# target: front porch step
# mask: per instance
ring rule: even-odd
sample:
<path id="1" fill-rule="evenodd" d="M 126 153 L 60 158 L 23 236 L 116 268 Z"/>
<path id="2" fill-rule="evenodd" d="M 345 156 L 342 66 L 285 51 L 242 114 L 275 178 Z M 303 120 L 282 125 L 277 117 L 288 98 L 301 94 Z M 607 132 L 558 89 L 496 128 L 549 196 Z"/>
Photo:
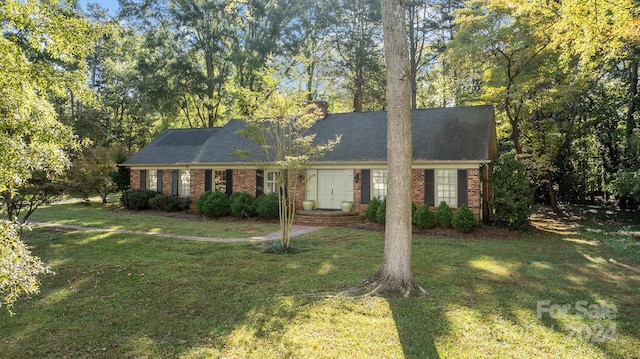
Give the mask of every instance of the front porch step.
<path id="1" fill-rule="evenodd" d="M 294 218 L 294 224 L 298 225 L 313 226 L 338 226 L 364 222 L 364 216 L 356 212 L 352 212 L 346 213 L 339 211 L 315 210 L 307 211 L 303 210 L 301 211 L 297 211 Z"/>

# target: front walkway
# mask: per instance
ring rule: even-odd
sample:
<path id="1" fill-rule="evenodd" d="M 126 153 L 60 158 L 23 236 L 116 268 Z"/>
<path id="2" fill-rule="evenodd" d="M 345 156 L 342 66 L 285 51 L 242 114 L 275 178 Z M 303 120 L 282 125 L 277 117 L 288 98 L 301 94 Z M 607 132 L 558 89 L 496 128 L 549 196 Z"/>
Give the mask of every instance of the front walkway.
<path id="1" fill-rule="evenodd" d="M 33 227 L 40 228 L 53 228 L 92 232 L 100 232 L 125 234 L 144 235 L 168 238 L 173 238 L 187 240 L 215 242 L 223 243 L 246 242 L 257 242 L 279 240 L 281 239 L 281 232 L 279 231 L 263 236 L 240 238 L 217 238 L 203 237 L 164 233 L 115 229 L 108 229 L 68 225 L 56 223 L 36 222 L 29 222 Z M 294 225 L 291 230 L 291 237 L 293 237 L 315 231 L 324 228 L 319 226 L 304 226 Z"/>

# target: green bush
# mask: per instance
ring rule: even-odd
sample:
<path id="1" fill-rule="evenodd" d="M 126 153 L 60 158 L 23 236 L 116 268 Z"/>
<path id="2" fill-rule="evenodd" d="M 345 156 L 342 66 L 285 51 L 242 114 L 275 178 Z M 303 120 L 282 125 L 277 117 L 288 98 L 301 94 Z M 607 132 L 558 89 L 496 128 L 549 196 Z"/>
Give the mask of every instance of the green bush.
<path id="1" fill-rule="evenodd" d="M 429 206 L 425 204 L 417 209 L 412 217 L 412 221 L 414 225 L 421 229 L 429 229 L 435 227 L 436 223 L 436 218 L 434 212 L 430 210 Z"/>
<path id="2" fill-rule="evenodd" d="M 169 196 L 164 194 L 158 193 L 157 195 L 149 200 L 149 206 L 154 209 L 166 212 L 172 212 L 185 211 L 189 209 L 191 202 L 189 198 L 182 198 L 175 196 Z"/>
<path id="3" fill-rule="evenodd" d="M 149 204 L 149 200 L 155 197 L 159 192 L 151 190 L 133 189 L 135 190 L 127 190 L 123 192 L 120 199 L 121 203 L 124 207 L 129 209 L 140 210 L 147 209 L 151 208 Z"/>
<path id="4" fill-rule="evenodd" d="M 196 206 L 201 213 L 208 217 L 219 217 L 228 215 L 230 212 L 230 202 L 228 198 L 225 193 L 208 191 L 201 195 L 197 201 Z"/>
<path id="5" fill-rule="evenodd" d="M 413 216 L 416 212 L 418 208 L 416 204 L 414 203 L 416 202 L 412 202 L 412 210 L 411 214 L 413 219 Z"/>
<path id="6" fill-rule="evenodd" d="M 476 225 L 475 217 L 472 211 L 465 205 L 461 206 L 453 215 L 451 223 L 455 229 L 461 232 L 466 233 L 471 232 Z"/>
<path id="7" fill-rule="evenodd" d="M 377 208 L 376 213 L 376 222 L 380 224 L 385 224 L 386 222 L 386 199 L 382 200 Z"/>
<path id="8" fill-rule="evenodd" d="M 365 219 L 368 221 L 372 222 L 376 222 L 376 215 L 377 209 L 381 202 L 378 198 L 372 198 L 365 209 L 364 214 Z"/>
<path id="9" fill-rule="evenodd" d="M 279 196 L 274 193 L 270 193 L 272 194 L 260 195 L 255 201 L 255 212 L 261 217 L 265 219 L 274 219 L 279 218 Z"/>
<path id="10" fill-rule="evenodd" d="M 447 228 L 451 226 L 451 222 L 453 214 L 452 208 L 448 206 L 446 202 L 442 201 L 436 210 L 436 217 L 438 225 L 443 228 Z"/>
<path id="11" fill-rule="evenodd" d="M 528 174 L 523 164 L 518 161 L 514 153 L 507 153 L 500 156 L 493 165 L 491 180 L 493 187 L 493 198 L 489 200 L 490 212 L 491 210 L 490 219 L 495 225 L 513 229 L 520 229 L 526 227 L 529 223 L 529 217 L 532 212 L 532 203 L 533 203 Z"/>
<path id="12" fill-rule="evenodd" d="M 229 198 L 230 202 L 231 213 L 235 216 L 240 217 L 245 216 L 250 217 L 255 213 L 254 206 L 254 200 L 253 196 L 248 193 L 244 192 L 233 192 Z"/>

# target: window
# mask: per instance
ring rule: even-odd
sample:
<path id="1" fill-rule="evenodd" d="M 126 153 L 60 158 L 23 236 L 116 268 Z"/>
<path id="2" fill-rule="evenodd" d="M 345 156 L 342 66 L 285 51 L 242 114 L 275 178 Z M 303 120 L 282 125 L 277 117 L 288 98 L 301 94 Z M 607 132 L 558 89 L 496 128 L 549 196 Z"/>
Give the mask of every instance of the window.
<path id="1" fill-rule="evenodd" d="M 443 201 L 447 203 L 450 207 L 457 207 L 456 195 L 457 187 L 456 178 L 457 180 L 457 170 L 453 169 L 454 170 L 436 170 L 436 199 L 435 206 L 439 205 Z"/>
<path id="2" fill-rule="evenodd" d="M 189 197 L 190 195 L 190 174 L 189 170 L 180 170 L 178 176 L 179 174 L 179 184 L 178 195 L 181 197 Z"/>
<path id="3" fill-rule="evenodd" d="M 387 191 L 388 175 L 388 171 L 384 170 L 373 170 L 372 173 L 372 198 L 382 199 L 386 198 Z"/>
<path id="4" fill-rule="evenodd" d="M 226 170 L 215 170 L 214 173 L 214 190 L 215 192 L 219 192 L 226 193 L 226 185 L 227 181 L 226 174 Z"/>
<path id="5" fill-rule="evenodd" d="M 158 183 L 157 170 L 148 170 L 147 173 L 147 178 L 146 189 L 152 190 L 156 191 L 158 187 Z"/>
<path id="6" fill-rule="evenodd" d="M 264 189 L 264 193 L 266 194 L 273 193 L 278 193 L 278 171 L 265 171 Z"/>

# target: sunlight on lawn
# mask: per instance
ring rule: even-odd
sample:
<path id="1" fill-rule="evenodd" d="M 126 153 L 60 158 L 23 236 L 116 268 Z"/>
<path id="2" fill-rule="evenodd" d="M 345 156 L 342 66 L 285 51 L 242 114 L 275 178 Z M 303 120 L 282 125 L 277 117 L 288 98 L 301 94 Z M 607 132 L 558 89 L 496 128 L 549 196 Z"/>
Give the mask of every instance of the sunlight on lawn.
<path id="1" fill-rule="evenodd" d="M 292 297 L 281 297 L 276 299 L 278 308 L 275 313 L 265 311 L 265 307 L 255 308 L 246 314 L 246 320 L 227 336 L 222 349 L 201 346 L 194 348 L 185 354 L 183 358 L 213 357 L 236 358 L 275 358 L 290 357 L 309 358 L 330 357 L 361 358 L 404 358 L 402 347 L 389 304 L 384 298 L 366 298 L 362 299 L 344 298 L 327 298 L 302 306 Z"/>
<path id="2" fill-rule="evenodd" d="M 483 270 L 493 275 L 506 277 L 512 275 L 512 268 L 509 267 L 514 267 L 514 264 L 509 263 L 505 262 L 500 262 L 495 260 L 489 259 L 476 259 L 469 262 L 470 266 L 477 269 Z"/>

